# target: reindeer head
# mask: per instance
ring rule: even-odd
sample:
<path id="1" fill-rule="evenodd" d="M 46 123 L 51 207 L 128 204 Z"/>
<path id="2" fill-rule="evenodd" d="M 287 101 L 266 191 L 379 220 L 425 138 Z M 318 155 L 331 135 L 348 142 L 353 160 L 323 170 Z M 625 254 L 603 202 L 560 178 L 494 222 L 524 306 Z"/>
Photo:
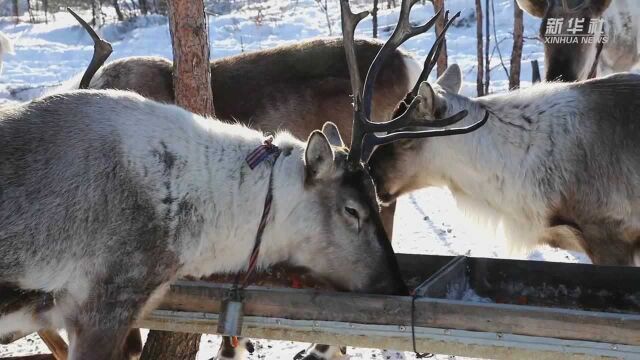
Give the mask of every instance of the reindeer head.
<path id="1" fill-rule="evenodd" d="M 349 152 L 344 144 L 336 126 L 332 123 L 326 123 L 321 131 L 314 131 L 308 139 L 304 157 L 303 183 L 304 189 L 302 203 L 305 211 L 294 211 L 287 223 L 287 237 L 294 233 L 296 239 L 291 251 L 289 263 L 309 269 L 314 277 L 322 277 L 339 289 L 380 293 L 406 294 L 406 288 L 400 274 L 392 247 L 379 215 L 379 208 L 373 181 L 365 168 L 361 166 L 355 167 L 351 166 L 348 160 Z"/>
<path id="2" fill-rule="evenodd" d="M 414 139 L 421 139 L 469 133 L 484 125 L 489 117 L 487 112 L 481 120 L 466 127 L 437 129 L 455 124 L 465 118 L 468 113 L 464 106 L 456 106 L 459 101 L 470 101 L 458 95 L 462 82 L 460 70 L 456 64 L 449 68 L 432 87 L 426 80 L 437 63 L 447 29 L 460 14 L 459 12 L 450 20 L 445 12 L 445 24 L 442 33 L 438 35 L 426 58 L 423 70 L 413 88 L 395 110 L 392 121 L 375 123 L 368 120 L 371 112 L 372 85 L 386 55 L 408 39 L 427 31 L 442 13 L 438 12 L 427 24 L 417 27 L 411 26 L 408 19 L 411 7 L 417 0 L 404 0 L 402 5 L 399 23 L 391 37 L 383 47 L 371 66 L 366 81 L 362 98 L 364 102 L 361 110 L 359 97 L 354 95 L 354 129 L 350 157 L 357 162 L 363 161 L 367 163 L 374 178 L 378 195 L 383 202 L 391 202 L 400 194 L 425 186 L 418 182 L 420 147 L 423 142 Z M 354 94 L 359 94 L 357 71 L 351 71 Z M 355 68 L 355 60 L 349 61 L 350 68 Z M 349 60 L 350 49 L 346 49 Z M 345 39 L 345 47 L 350 42 Z M 355 59 L 355 55 L 351 54 L 351 59 Z"/>
<path id="3" fill-rule="evenodd" d="M 612 0 L 517 0 L 521 8 L 534 16 L 542 18 L 539 36 L 544 43 L 546 76 L 546 81 L 571 81 L 584 80 L 595 75 L 596 67 L 602 44 L 599 40 L 602 33 L 602 22 L 598 22 L 604 12 L 610 4 Z M 579 42 L 564 43 L 561 38 L 567 39 L 571 36 Z M 591 41 L 588 35 L 594 35 Z"/>
<path id="4" fill-rule="evenodd" d="M 457 64 L 452 64 L 436 81 L 431 84 L 425 81 L 418 81 L 416 95 L 409 93 L 404 101 L 400 103 L 396 109 L 395 113 L 406 112 L 409 102 L 417 102 L 417 106 L 409 112 L 410 121 L 410 129 L 418 129 L 426 127 L 438 127 L 447 126 L 459 120 L 472 108 L 472 118 L 483 119 L 467 127 L 439 130 L 431 130 L 435 136 L 462 134 L 475 130 L 484 124 L 487 120 L 487 113 L 469 98 L 458 94 L 462 84 L 462 74 Z M 438 185 L 437 181 L 432 181 L 429 165 L 433 160 L 443 158 L 442 154 L 435 154 L 423 148 L 431 141 L 428 139 L 406 139 L 377 147 L 369 160 L 369 164 L 377 189 L 380 200 L 385 203 L 393 202 L 398 197 L 406 193 L 425 187 Z"/>

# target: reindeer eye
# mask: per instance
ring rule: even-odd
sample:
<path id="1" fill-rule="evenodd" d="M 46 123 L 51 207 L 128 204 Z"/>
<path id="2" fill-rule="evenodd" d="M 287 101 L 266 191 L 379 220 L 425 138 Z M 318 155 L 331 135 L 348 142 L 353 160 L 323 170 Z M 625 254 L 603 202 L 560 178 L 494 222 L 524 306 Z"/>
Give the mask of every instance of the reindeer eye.
<path id="1" fill-rule="evenodd" d="M 359 213 L 353 208 L 346 206 L 345 209 L 346 212 L 350 215 L 357 219 L 359 219 Z"/>

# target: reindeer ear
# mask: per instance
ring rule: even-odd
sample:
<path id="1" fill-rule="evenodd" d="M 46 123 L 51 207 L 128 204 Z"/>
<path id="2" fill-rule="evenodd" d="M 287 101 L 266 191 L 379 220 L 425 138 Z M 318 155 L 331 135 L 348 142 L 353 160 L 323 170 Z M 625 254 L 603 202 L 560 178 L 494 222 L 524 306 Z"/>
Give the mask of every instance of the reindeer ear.
<path id="1" fill-rule="evenodd" d="M 337 147 L 343 147 L 344 143 L 337 127 L 333 122 L 325 122 L 322 128 L 322 132 L 326 137 L 330 144 Z"/>
<path id="2" fill-rule="evenodd" d="M 435 108 L 434 107 L 436 99 L 436 95 L 433 89 L 429 83 L 425 81 L 421 83 L 417 96 L 421 98 L 417 108 L 417 112 L 421 118 L 427 117 L 432 118 L 435 112 Z"/>
<path id="3" fill-rule="evenodd" d="M 546 10 L 547 1 L 543 0 L 516 0 L 520 8 L 528 13 L 534 17 L 543 18 Z"/>
<path id="4" fill-rule="evenodd" d="M 305 165 L 307 177 L 309 179 L 319 179 L 327 177 L 333 167 L 334 157 L 333 150 L 326 136 L 321 132 L 316 130 L 312 132 L 308 139 L 305 154 Z"/>
<path id="5" fill-rule="evenodd" d="M 457 64 L 453 64 L 448 67 L 442 75 L 437 79 L 436 84 L 440 85 L 444 89 L 449 92 L 457 94 L 460 91 L 462 83 L 462 75 L 461 70 Z"/>

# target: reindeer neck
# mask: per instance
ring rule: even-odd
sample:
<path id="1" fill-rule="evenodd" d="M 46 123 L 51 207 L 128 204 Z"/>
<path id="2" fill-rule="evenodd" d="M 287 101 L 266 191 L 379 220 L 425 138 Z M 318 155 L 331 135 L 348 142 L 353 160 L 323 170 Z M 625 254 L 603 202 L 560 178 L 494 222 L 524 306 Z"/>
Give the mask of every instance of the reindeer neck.
<path id="1" fill-rule="evenodd" d="M 448 186 L 456 198 L 472 207 L 476 205 L 515 219 L 542 219 L 544 206 L 539 193 L 544 174 L 538 169 L 549 153 L 549 149 L 555 146 L 554 134 L 567 130 L 558 128 L 575 112 L 575 99 L 571 99 L 569 92 L 556 90 L 569 85 L 542 85 L 535 88 L 504 95 L 498 95 L 475 99 L 470 99 L 457 96 L 450 103 L 450 114 L 464 108 L 470 112 L 468 123 L 480 120 L 486 110 L 491 114 L 487 124 L 477 131 L 466 135 L 430 139 L 424 152 L 429 157 L 431 184 Z"/>
<path id="2" fill-rule="evenodd" d="M 237 134 L 237 126 L 233 129 L 236 133 L 227 133 L 218 131 L 230 125 L 220 123 L 215 126 L 216 131 L 209 131 L 195 136 L 191 134 L 189 155 L 185 157 L 184 168 L 175 176 L 172 196 L 177 204 L 166 213 L 177 214 L 173 227 L 177 237 L 182 236 L 177 244 L 183 266 L 180 275 L 200 276 L 215 273 L 231 273 L 245 270 L 254 245 L 257 231 L 262 215 L 272 170 L 273 174 L 274 202 L 263 237 L 258 265 L 265 266 L 286 260 L 275 235 L 280 218 L 276 215 L 302 188 L 302 178 L 290 178 L 295 169 L 302 169 L 302 143 L 285 135 L 275 139 L 273 143 L 281 147 L 282 153 L 273 166 L 271 158 L 266 159 L 252 170 L 246 163 L 246 157 L 263 143 L 264 136 L 260 133 L 247 129 Z M 167 148 L 177 146 L 168 139 Z M 180 162 L 181 157 L 178 153 L 176 163 Z"/>

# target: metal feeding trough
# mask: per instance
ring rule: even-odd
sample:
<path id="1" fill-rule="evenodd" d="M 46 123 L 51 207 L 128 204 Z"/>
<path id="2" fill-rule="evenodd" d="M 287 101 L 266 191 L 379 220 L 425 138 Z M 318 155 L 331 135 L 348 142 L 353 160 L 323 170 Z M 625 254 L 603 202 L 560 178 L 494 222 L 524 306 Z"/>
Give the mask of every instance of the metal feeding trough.
<path id="1" fill-rule="evenodd" d="M 415 289 L 416 297 L 332 292 L 315 289 L 294 289 L 269 285 L 251 286 L 245 290 L 243 336 L 412 351 L 414 339 L 418 351 L 491 358 L 555 359 L 572 357 L 640 359 L 640 268 L 460 257 L 398 254 L 400 266 L 407 283 Z M 139 326 L 161 330 L 204 333 L 216 333 L 222 295 L 231 285 L 201 281 L 180 281 L 171 287 L 160 308 L 139 322 Z"/>

